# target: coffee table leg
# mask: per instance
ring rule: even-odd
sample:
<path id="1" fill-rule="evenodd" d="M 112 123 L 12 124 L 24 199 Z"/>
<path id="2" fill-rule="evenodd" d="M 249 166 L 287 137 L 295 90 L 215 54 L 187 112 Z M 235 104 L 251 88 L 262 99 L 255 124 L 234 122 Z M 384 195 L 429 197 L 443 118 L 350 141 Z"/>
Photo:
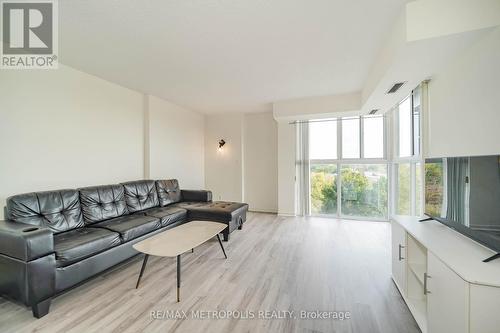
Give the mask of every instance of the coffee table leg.
<path id="1" fill-rule="evenodd" d="M 177 302 L 180 302 L 180 292 L 181 274 L 181 256 L 179 255 L 177 255 Z"/>
<path id="2" fill-rule="evenodd" d="M 143 275 L 148 259 L 149 255 L 147 254 L 145 254 L 145 255 L 142 266 L 140 272 L 137 282 L 136 286 L 136 290 L 138 288 L 141 278 Z"/>
<path id="3" fill-rule="evenodd" d="M 221 240 L 219 234 L 217 234 L 217 238 L 220 245 L 224 254 L 224 255 L 227 260 L 227 256 Z"/>

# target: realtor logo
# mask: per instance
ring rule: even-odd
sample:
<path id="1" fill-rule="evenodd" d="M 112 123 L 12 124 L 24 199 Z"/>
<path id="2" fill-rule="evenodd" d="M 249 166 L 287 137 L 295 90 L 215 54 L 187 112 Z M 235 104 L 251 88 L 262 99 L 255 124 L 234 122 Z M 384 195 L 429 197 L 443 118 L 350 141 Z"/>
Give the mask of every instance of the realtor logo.
<path id="1" fill-rule="evenodd" d="M 2 42 L 1 63 L 0 68 L 5 69 L 52 69 L 57 68 L 57 48 L 58 44 L 57 25 L 57 0 L 30 0 L 26 1 L 16 0 L 1 0 L 2 34 Z"/>

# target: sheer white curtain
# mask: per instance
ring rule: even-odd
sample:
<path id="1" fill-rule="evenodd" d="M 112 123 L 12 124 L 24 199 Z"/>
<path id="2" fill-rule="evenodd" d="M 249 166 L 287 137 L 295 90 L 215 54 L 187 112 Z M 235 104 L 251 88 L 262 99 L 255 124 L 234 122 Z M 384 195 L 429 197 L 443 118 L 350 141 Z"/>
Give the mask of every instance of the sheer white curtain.
<path id="1" fill-rule="evenodd" d="M 309 175 L 310 171 L 309 158 L 309 122 L 298 122 L 295 124 L 296 128 L 296 195 L 295 195 L 297 206 L 297 215 L 303 215 L 305 216 L 310 215 L 310 190 Z"/>

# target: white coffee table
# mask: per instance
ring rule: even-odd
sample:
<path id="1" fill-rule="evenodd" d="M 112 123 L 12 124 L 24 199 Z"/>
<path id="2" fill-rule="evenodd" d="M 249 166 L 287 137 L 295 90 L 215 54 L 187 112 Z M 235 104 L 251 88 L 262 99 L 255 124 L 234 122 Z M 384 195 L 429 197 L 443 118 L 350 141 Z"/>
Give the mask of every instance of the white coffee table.
<path id="1" fill-rule="evenodd" d="M 202 244 L 216 236 L 226 259 L 228 259 L 219 235 L 228 225 L 216 222 L 202 221 L 192 221 L 160 233 L 137 243 L 133 245 L 134 249 L 145 254 L 144 260 L 141 269 L 136 286 L 137 289 L 146 266 L 149 255 L 165 257 L 177 257 L 177 302 L 180 302 L 181 260 L 181 254 L 193 249 L 197 246 Z"/>

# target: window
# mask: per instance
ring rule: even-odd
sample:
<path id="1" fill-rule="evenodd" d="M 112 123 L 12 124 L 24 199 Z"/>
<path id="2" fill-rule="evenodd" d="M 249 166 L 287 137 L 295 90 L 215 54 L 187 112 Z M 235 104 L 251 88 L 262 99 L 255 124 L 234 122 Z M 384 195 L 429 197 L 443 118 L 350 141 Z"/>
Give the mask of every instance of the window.
<path id="1" fill-rule="evenodd" d="M 420 156 L 420 132 L 421 94 L 421 86 L 412 91 L 412 94 L 403 100 L 397 107 L 397 128 L 398 137 L 397 141 L 398 145 L 398 152 L 397 156 L 401 158 L 407 157 Z"/>
<path id="2" fill-rule="evenodd" d="M 414 90 L 388 113 L 389 117 L 378 115 L 370 115 L 354 117 L 347 117 L 310 122 L 308 129 L 309 136 L 300 146 L 308 142 L 309 159 L 300 177 L 306 181 L 309 191 L 300 202 L 310 209 L 311 214 L 320 214 L 378 220 L 388 218 L 390 208 L 390 214 L 422 216 L 424 202 L 423 179 L 424 175 L 422 159 L 421 139 L 421 117 L 425 103 L 426 83 L 414 89 Z M 390 129 L 392 139 L 390 149 L 387 149 L 387 124 L 391 125 Z M 392 159 L 389 164 L 388 152 Z M 389 196 L 389 182 L 391 191 Z"/>
<path id="3" fill-rule="evenodd" d="M 310 192 L 311 198 L 311 214 L 337 214 L 337 164 L 316 164 L 311 166 L 310 180 L 311 186 Z"/>
<path id="4" fill-rule="evenodd" d="M 423 182 L 422 167 L 422 163 L 415 163 L 415 196 L 416 194 L 415 201 L 415 215 L 419 216 L 423 215 L 423 205 L 422 201 L 423 197 Z"/>
<path id="5" fill-rule="evenodd" d="M 422 167 L 422 161 L 420 145 L 421 143 L 421 128 L 420 119 L 422 100 L 422 88 L 419 86 L 394 109 L 395 128 L 396 138 L 395 136 L 394 173 L 394 195 L 393 213 L 400 215 L 407 215 L 418 216 L 422 215 L 423 194 Z"/>
<path id="6" fill-rule="evenodd" d="M 342 158 L 347 159 L 351 159 L 360 158 L 360 117 L 354 118 L 342 118 Z"/>
<path id="7" fill-rule="evenodd" d="M 420 133 L 421 129 L 420 124 L 421 102 L 421 88 L 419 85 L 412 93 L 412 119 L 413 125 L 412 123 L 413 139 L 413 155 L 416 156 L 420 155 Z"/>
<path id="8" fill-rule="evenodd" d="M 310 159 L 337 159 L 337 120 L 330 121 L 326 120 L 321 122 L 311 122 L 309 125 L 309 148 L 310 146 L 309 153 Z"/>
<path id="9" fill-rule="evenodd" d="M 340 177 L 342 191 L 341 196 L 341 216 L 364 217 L 382 219 L 387 218 L 388 195 L 387 168 L 386 164 L 358 164 L 356 165 L 342 165 L 341 170 L 341 179 Z"/>
<path id="10" fill-rule="evenodd" d="M 309 182 L 310 197 L 309 204 L 311 215 L 327 215 L 341 217 L 360 217 L 366 219 L 388 219 L 388 165 L 385 160 L 385 116 L 375 116 L 348 117 L 321 121 L 313 121 L 309 123 Z"/>
<path id="11" fill-rule="evenodd" d="M 399 131 L 399 157 L 410 157 L 412 154 L 412 133 L 411 126 L 412 128 L 411 111 L 411 100 L 409 96 L 399 105 L 398 109 Z"/>
<path id="12" fill-rule="evenodd" d="M 367 117 L 363 117 L 363 148 L 364 158 L 384 158 L 384 118 L 379 116 L 375 117 L 365 116 Z"/>
<path id="13" fill-rule="evenodd" d="M 410 215 L 411 213 L 411 167 L 410 163 L 401 163 L 396 165 L 397 171 L 397 192 L 398 194 L 396 204 L 396 214 L 401 215 Z"/>
<path id="14" fill-rule="evenodd" d="M 423 207 L 422 206 L 423 185 L 422 178 L 422 163 L 412 161 L 407 163 L 400 162 L 395 164 L 395 197 L 394 210 L 395 214 L 400 215 L 421 216 Z"/>

